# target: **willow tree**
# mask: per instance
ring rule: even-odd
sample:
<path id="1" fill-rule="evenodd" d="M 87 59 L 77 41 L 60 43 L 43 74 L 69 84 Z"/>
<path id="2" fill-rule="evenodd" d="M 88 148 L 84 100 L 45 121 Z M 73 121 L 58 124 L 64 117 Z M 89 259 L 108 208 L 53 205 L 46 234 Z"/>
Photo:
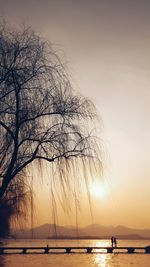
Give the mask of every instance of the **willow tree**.
<path id="1" fill-rule="evenodd" d="M 69 182 L 71 169 L 77 170 L 76 162 L 80 163 L 90 173 L 97 166 L 101 167 L 101 161 L 96 139 L 92 136 L 90 127 L 96 115 L 95 107 L 90 100 L 76 93 L 73 89 L 63 64 L 49 43 L 36 34 L 31 28 L 25 27 L 15 30 L 3 25 L 0 27 L 0 199 L 3 199 L 9 189 L 11 189 L 14 178 L 17 182 L 17 177 L 24 177 L 24 182 L 27 178 L 27 174 L 32 168 L 34 161 L 42 167 L 42 162 L 46 161 L 51 164 L 61 165 L 61 168 L 56 169 L 60 176 L 62 187 Z M 65 171 L 61 171 L 64 165 Z"/>
<path id="2" fill-rule="evenodd" d="M 29 184 L 25 181 L 24 180 L 24 176 L 20 175 L 19 176 L 19 177 L 16 176 L 11 182 L 6 191 L 5 190 L 5 194 L 2 199 L 1 197 L 0 204 L 0 238 L 6 237 L 9 235 L 11 226 L 15 226 L 16 224 L 21 226 L 23 225 L 22 223 L 27 220 L 30 212 L 31 214 L 31 205 L 33 202 L 33 194 L 32 189 Z"/>

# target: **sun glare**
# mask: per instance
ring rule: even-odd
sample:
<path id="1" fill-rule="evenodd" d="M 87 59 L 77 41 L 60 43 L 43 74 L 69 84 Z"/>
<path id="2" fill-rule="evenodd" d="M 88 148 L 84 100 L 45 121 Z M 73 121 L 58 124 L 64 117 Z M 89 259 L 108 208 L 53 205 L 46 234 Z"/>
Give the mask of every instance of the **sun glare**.
<path id="1" fill-rule="evenodd" d="M 92 183 L 90 187 L 91 194 L 96 197 L 101 198 L 105 198 L 107 194 L 107 189 L 105 184 L 101 182 L 97 181 L 96 181 Z"/>

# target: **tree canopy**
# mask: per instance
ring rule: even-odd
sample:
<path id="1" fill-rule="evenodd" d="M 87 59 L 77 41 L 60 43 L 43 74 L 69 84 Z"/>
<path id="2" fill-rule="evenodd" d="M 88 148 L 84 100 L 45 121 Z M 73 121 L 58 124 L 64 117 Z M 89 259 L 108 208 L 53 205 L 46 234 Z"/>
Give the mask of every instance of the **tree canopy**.
<path id="1" fill-rule="evenodd" d="M 92 102 L 74 91 L 64 66 L 59 57 L 50 44 L 39 36 L 29 27 L 23 27 L 20 29 L 11 29 L 5 25 L 1 25 L 0 32 L 0 142 L 0 198 L 3 198 L 8 188 L 16 177 L 26 176 L 26 172 L 34 161 L 37 161 L 40 165 L 42 161 L 62 163 L 69 161 L 72 163 L 74 158 L 78 158 L 83 162 L 85 158 L 95 166 L 95 158 L 101 169 L 101 155 L 98 148 L 96 138 L 91 135 L 90 130 L 90 126 L 96 115 L 96 111 Z"/>

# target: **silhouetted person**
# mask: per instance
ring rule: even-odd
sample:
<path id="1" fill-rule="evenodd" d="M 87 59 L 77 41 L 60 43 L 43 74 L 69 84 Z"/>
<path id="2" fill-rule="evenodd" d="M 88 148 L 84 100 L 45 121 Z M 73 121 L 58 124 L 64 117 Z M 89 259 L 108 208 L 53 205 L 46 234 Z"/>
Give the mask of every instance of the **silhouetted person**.
<path id="1" fill-rule="evenodd" d="M 117 239 L 118 238 L 114 237 L 114 241 L 113 239 L 115 247 L 117 247 Z"/>
<path id="2" fill-rule="evenodd" d="M 114 237 L 112 235 L 111 240 L 111 245 L 113 248 L 114 242 Z"/>

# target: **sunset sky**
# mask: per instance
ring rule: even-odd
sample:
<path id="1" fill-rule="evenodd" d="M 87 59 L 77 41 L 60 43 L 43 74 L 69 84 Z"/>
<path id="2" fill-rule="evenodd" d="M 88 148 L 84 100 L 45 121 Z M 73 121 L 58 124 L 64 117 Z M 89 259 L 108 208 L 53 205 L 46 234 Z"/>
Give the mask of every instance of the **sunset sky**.
<path id="1" fill-rule="evenodd" d="M 0 15 L 8 20 L 12 25 L 16 26 L 20 24 L 24 21 L 29 24 L 45 38 L 50 40 L 54 44 L 56 49 L 65 61 L 72 76 L 74 86 L 76 90 L 93 100 L 103 121 L 102 131 L 101 135 L 104 153 L 104 175 L 106 186 L 106 193 L 98 197 L 91 192 L 93 205 L 93 222 L 89 214 L 89 208 L 78 217 L 79 225 L 86 225 L 92 223 L 97 223 L 107 225 L 122 225 L 139 228 L 150 228 L 150 115 L 150 4 L 150 0 L 29 0 L 23 1 L 19 0 L 0 0 Z M 39 185 L 38 203 L 37 218 L 36 224 L 41 224 L 50 221 L 46 197 L 48 190 L 44 185 L 42 190 Z M 59 224 L 75 224 L 73 214 L 70 219 L 60 212 L 61 215 L 59 219 Z M 84 208 L 86 203 L 82 203 Z"/>

